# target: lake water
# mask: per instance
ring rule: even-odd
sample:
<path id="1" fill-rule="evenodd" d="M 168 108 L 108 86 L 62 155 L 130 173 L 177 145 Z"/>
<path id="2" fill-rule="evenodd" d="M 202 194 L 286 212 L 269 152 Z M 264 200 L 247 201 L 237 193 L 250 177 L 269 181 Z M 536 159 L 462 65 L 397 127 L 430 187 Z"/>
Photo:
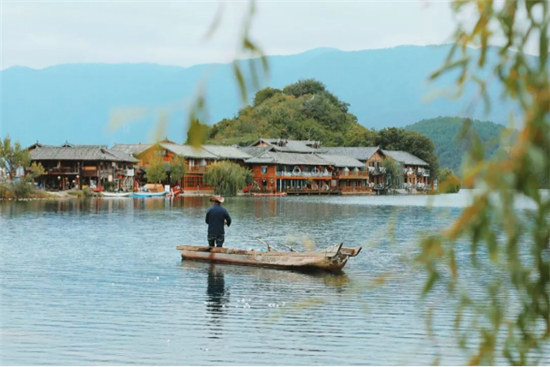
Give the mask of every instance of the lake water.
<path id="1" fill-rule="evenodd" d="M 242 266 L 181 262 L 178 244 L 206 244 L 205 212 L 209 204 L 205 198 L 94 199 L 82 200 L 11 202 L 0 203 L 1 294 L 0 303 L 0 364 L 87 365 L 93 364 L 202 365 L 363 365 L 430 364 L 438 357 L 441 364 L 458 364 L 467 362 L 464 352 L 457 348 L 453 333 L 452 307 L 445 302 L 445 292 L 438 290 L 425 301 L 419 295 L 425 280 L 424 273 L 411 266 L 410 259 L 418 250 L 415 242 L 419 234 L 431 232 L 450 223 L 470 199 L 468 190 L 457 194 L 435 196 L 228 198 L 224 205 L 232 215 L 233 224 L 226 234 L 226 247 L 260 249 L 259 237 L 271 243 L 310 243 L 323 247 L 343 241 L 346 246 L 364 246 L 358 257 L 350 259 L 343 275 L 309 274 Z M 429 307 L 435 307 L 433 336 L 428 336 L 425 320 Z M 466 261 L 468 248 L 458 249 L 458 261 Z M 550 364 L 547 354 L 542 356 L 541 364 Z M 388 279 L 381 285 L 375 286 L 382 275 Z"/>

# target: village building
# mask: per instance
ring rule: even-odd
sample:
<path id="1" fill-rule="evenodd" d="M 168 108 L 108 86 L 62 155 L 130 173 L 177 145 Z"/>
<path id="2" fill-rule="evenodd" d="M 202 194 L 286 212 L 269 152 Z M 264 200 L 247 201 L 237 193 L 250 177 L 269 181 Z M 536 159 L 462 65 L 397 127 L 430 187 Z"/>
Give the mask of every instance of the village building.
<path id="1" fill-rule="evenodd" d="M 121 150 L 128 153 L 132 152 L 139 161 L 136 167 L 136 180 L 138 188 L 146 183 L 145 175 L 148 167 L 157 154 L 161 155 L 168 177 L 165 183 L 171 182 L 170 175 L 170 164 L 176 156 L 183 158 L 185 163 L 185 175 L 180 181 L 172 184 L 180 187 L 185 191 L 208 193 L 213 192 L 214 188 L 203 183 L 203 176 L 211 165 L 215 162 L 222 160 L 232 161 L 244 166 L 244 161 L 251 156 L 234 146 L 204 145 L 197 149 L 189 145 L 182 145 L 166 140 L 155 144 L 119 144 L 114 146 L 113 149 Z"/>
<path id="2" fill-rule="evenodd" d="M 378 147 L 325 147 L 318 150 L 326 154 L 345 156 L 353 158 L 360 162 L 362 162 L 364 170 L 368 173 L 367 183 L 368 191 L 381 191 L 387 188 L 385 167 L 382 166 L 382 162 L 386 159 L 386 154 Z"/>
<path id="3" fill-rule="evenodd" d="M 307 154 L 295 153 L 290 153 L 271 150 L 264 152 L 257 156 L 246 160 L 245 162 L 252 170 L 254 177 L 254 189 L 263 192 L 285 192 L 289 194 L 312 193 L 330 193 L 331 189 L 332 171 L 331 164 L 317 155 L 312 153 Z"/>
<path id="4" fill-rule="evenodd" d="M 130 155 L 120 151 L 109 150 L 105 145 L 75 145 L 67 143 L 60 146 L 44 145 L 36 143 L 28 148 L 32 162 L 44 166 L 45 174 L 37 178 L 38 185 L 49 190 L 66 190 L 72 188 L 82 189 L 86 188 L 97 189 L 102 189 L 107 182 L 116 190 L 132 191 L 134 183 L 134 172 L 133 165 L 138 161 Z"/>
<path id="5" fill-rule="evenodd" d="M 331 186 L 332 190 L 341 194 L 363 194 L 372 191 L 372 189 L 369 185 L 369 173 L 366 169 L 364 163 L 350 156 L 327 154 L 316 154 L 321 158 L 329 163 L 333 169 L 332 174 Z"/>
<path id="6" fill-rule="evenodd" d="M 409 190 L 417 190 L 422 191 L 430 189 L 432 185 L 432 181 L 430 179 L 430 171 L 428 163 L 410 153 L 403 151 L 395 151 L 383 150 L 385 155 L 392 158 L 401 164 L 401 167 L 403 171 L 403 188 Z"/>

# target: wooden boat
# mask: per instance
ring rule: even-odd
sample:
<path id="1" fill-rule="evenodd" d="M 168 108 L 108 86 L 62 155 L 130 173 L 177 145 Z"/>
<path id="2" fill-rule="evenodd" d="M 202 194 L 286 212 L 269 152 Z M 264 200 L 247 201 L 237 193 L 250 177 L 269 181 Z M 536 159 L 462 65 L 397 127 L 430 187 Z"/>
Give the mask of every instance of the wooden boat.
<path id="1" fill-rule="evenodd" d="M 133 193 L 131 192 L 111 192 L 103 191 L 102 193 L 101 191 L 101 196 L 108 197 L 113 197 L 117 198 L 124 197 L 128 197 Z"/>
<path id="2" fill-rule="evenodd" d="M 147 184 L 142 187 L 140 191 L 137 191 L 132 194 L 132 197 L 162 197 L 166 196 L 168 192 L 165 189 L 163 185 L 159 184 Z"/>
<path id="3" fill-rule="evenodd" d="M 167 192 L 158 192 L 140 191 L 136 191 L 138 192 L 133 192 L 132 197 L 162 197 L 167 195 Z"/>
<path id="4" fill-rule="evenodd" d="M 345 265 L 349 257 L 357 256 L 361 250 L 361 247 L 349 248 L 344 248 L 342 243 L 320 251 L 310 252 L 286 251 L 268 251 L 246 250 L 212 247 L 202 247 L 183 245 L 175 247 L 181 251 L 182 260 L 197 260 L 213 262 L 270 267 L 286 269 L 301 270 L 323 270 L 333 272 L 339 272 Z"/>

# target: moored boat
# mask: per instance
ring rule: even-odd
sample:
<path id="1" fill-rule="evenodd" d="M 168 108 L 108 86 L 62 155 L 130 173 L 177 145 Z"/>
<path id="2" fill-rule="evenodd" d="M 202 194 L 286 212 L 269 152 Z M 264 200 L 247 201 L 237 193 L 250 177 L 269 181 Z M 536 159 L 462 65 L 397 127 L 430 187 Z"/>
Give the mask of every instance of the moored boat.
<path id="1" fill-rule="evenodd" d="M 167 195 L 168 193 L 168 189 L 166 189 L 163 185 L 159 184 L 146 184 L 138 191 L 133 192 L 132 197 L 163 197 Z"/>
<path id="2" fill-rule="evenodd" d="M 132 197 L 162 197 L 167 195 L 167 192 L 157 192 L 141 191 L 137 191 L 132 194 Z"/>
<path id="3" fill-rule="evenodd" d="M 361 250 L 361 247 L 349 248 L 344 248 L 342 243 L 319 251 L 302 252 L 296 251 L 269 251 L 245 250 L 215 247 L 205 247 L 182 245 L 175 248 L 181 251 L 182 260 L 199 260 L 203 261 L 249 265 L 271 267 L 284 269 L 305 270 L 323 270 L 333 272 L 338 272 L 345 266 L 349 257 L 357 256 Z"/>
<path id="4" fill-rule="evenodd" d="M 133 193 L 131 192 L 113 192 L 103 191 L 102 193 L 101 191 L 101 196 L 108 197 L 128 197 Z"/>

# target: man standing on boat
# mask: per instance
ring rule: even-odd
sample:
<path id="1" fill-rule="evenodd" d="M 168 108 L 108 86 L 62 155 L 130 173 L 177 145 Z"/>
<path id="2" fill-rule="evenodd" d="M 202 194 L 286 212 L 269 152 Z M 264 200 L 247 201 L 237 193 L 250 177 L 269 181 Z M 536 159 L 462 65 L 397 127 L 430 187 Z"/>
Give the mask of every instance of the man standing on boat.
<path id="1" fill-rule="evenodd" d="M 224 202 L 224 198 L 220 196 L 215 195 L 210 198 L 210 201 L 214 203 L 207 211 L 205 220 L 208 225 L 208 243 L 210 247 L 214 247 L 214 243 L 218 247 L 222 247 L 225 237 L 224 225 L 231 226 L 231 218 L 227 210 L 220 204 Z"/>

